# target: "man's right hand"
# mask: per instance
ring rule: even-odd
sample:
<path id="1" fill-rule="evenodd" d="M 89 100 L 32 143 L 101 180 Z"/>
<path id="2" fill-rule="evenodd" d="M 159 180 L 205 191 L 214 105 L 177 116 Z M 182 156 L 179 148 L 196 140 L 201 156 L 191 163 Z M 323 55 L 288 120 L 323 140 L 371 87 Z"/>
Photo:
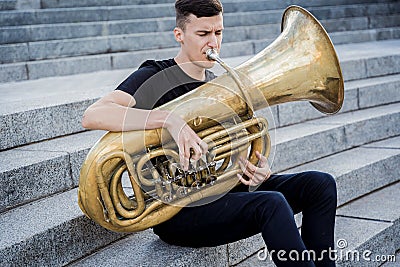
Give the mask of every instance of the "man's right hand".
<path id="1" fill-rule="evenodd" d="M 189 166 L 190 158 L 196 161 L 200 159 L 203 154 L 207 153 L 208 149 L 208 145 L 203 141 L 200 138 L 189 126 L 184 120 L 177 116 L 170 114 L 167 119 L 165 123 L 165 127 L 169 132 L 175 141 L 178 146 L 181 165 L 186 172 Z"/>

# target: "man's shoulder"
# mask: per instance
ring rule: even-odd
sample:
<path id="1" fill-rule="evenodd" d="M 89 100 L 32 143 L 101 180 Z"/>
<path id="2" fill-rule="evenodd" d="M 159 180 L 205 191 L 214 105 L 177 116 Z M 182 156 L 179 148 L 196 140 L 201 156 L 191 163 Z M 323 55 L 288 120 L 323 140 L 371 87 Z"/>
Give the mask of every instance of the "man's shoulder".
<path id="1" fill-rule="evenodd" d="M 166 59 L 164 60 L 147 60 L 142 63 L 137 70 L 130 74 L 130 76 L 128 77 L 127 81 L 132 82 L 134 82 L 138 87 L 148 79 L 159 72 L 172 66 L 175 65 L 173 59 Z"/>
<path id="2" fill-rule="evenodd" d="M 144 83 L 151 77 L 161 71 L 176 64 L 173 59 L 167 59 L 163 60 L 147 60 L 142 63 L 137 70 L 130 74 L 115 90 L 121 90 L 130 94 L 133 96 L 140 86 Z"/>
<path id="3" fill-rule="evenodd" d="M 171 58 L 172 59 L 156 60 L 147 60 L 144 62 L 139 66 L 139 70 L 144 69 L 149 70 L 160 71 L 173 66 L 176 65 L 175 60 Z"/>

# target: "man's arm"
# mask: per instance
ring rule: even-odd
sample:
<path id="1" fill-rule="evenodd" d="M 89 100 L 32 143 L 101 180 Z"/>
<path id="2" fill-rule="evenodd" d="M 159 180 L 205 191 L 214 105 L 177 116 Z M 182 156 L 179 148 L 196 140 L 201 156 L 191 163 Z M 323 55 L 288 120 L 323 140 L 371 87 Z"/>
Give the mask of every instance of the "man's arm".
<path id="1" fill-rule="evenodd" d="M 119 90 L 115 90 L 106 95 L 90 106 L 88 108 L 85 112 L 82 119 L 82 127 L 90 129 L 98 129 L 112 131 L 125 131 L 151 129 L 165 127 L 164 122 L 165 124 L 170 112 L 158 110 L 146 110 L 133 108 L 136 103 L 135 99 L 127 93 Z"/>
<path id="2" fill-rule="evenodd" d="M 179 149 L 180 161 L 186 171 L 187 170 L 190 157 L 196 161 L 208 150 L 207 146 L 187 124 L 184 120 L 179 117 L 174 115 L 168 111 L 158 110 L 146 110 L 134 108 L 136 101 L 130 94 L 119 90 L 115 90 L 106 95 L 90 106 L 85 112 L 82 119 L 82 127 L 90 129 L 98 129 L 112 131 L 126 131 L 152 129 L 163 127 L 167 129 L 177 144 Z M 191 149 L 195 152 L 191 155 Z"/>

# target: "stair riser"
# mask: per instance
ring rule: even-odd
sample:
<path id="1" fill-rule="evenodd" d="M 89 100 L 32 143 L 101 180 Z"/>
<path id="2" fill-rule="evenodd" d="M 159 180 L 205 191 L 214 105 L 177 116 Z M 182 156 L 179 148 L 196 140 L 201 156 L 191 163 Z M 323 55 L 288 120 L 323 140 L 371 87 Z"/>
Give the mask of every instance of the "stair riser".
<path id="1" fill-rule="evenodd" d="M 66 57 L 91 55 L 115 52 L 134 51 L 170 48 L 179 46 L 171 32 L 159 32 L 161 33 L 139 34 L 120 36 L 98 37 L 76 39 L 56 41 L 45 41 L 25 43 L 2 45 L 0 53 L 0 63 L 9 63 L 59 58 Z M 271 25 L 270 27 L 262 26 L 242 27 L 226 28 L 224 34 L 223 47 L 232 42 L 254 40 L 256 52 L 266 47 L 270 42 L 266 40 L 273 40 L 280 34 L 278 25 Z M 335 44 L 339 44 L 395 39 L 400 37 L 400 26 L 393 28 L 383 28 L 357 31 L 335 32 L 330 35 Z"/>
<path id="2" fill-rule="evenodd" d="M 94 252 L 100 247 L 105 246 L 122 237 L 123 235 L 110 232 L 99 226 L 85 217 L 81 216 L 71 221 L 68 221 L 61 225 L 43 233 L 34 236 L 10 247 L 5 248 L 0 251 L 0 266 L 61 266 L 79 258 Z M 47 220 L 52 218 L 42 218 Z"/>
<path id="3" fill-rule="evenodd" d="M 375 257 L 378 256 L 393 255 L 399 247 L 395 247 L 394 239 L 399 240 L 398 236 L 398 232 L 400 232 L 400 226 L 398 223 L 387 228 L 360 246 L 351 251 L 356 252 L 360 252 L 358 261 L 357 256 L 352 256 L 358 254 L 349 254 L 348 259 L 346 259 L 346 254 L 344 254 L 344 259 L 338 260 L 337 265 L 339 267 L 374 267 L 381 266 L 382 262 L 374 261 Z M 371 251 L 372 253 L 366 257 L 373 260 L 367 260 L 363 258 L 362 252 L 366 251 Z M 353 261 L 352 257 L 354 257 Z"/>
<path id="4" fill-rule="evenodd" d="M 140 33 L 171 31 L 175 26 L 175 19 L 170 17 L 168 18 L 162 18 L 142 20 L 110 21 L 90 22 L 55 24 L 49 24 L 26 26 L 12 26 L 0 28 L 0 44 L 5 44 L 31 42 L 37 41 L 54 40 L 114 35 Z M 380 16 L 376 15 L 357 17 L 343 18 L 333 17 L 325 17 L 320 21 L 326 28 L 328 32 L 365 29 L 400 26 L 399 19 L 400 14 Z M 235 13 L 226 14 L 224 18 L 224 27 L 230 27 L 246 26 L 268 24 L 280 24 L 282 11 L 267 11 L 263 12 Z"/>
<path id="5" fill-rule="evenodd" d="M 80 125 L 80 121 L 85 110 L 94 100 L 90 101 L 83 101 L 54 107 L 36 109 L 26 112 L 7 115 L 1 117 L 1 128 L 5 130 L 1 134 L 2 139 L 1 144 L 1 150 L 15 146 L 26 144 L 72 133 L 80 132 L 85 129 Z M 18 135 L 14 134 L 16 130 L 19 134 Z"/>
<path id="6" fill-rule="evenodd" d="M 0 180 L 3 185 L 0 190 L 0 213 L 11 208 L 24 203 L 33 201 L 37 199 L 73 188 L 73 184 L 71 178 L 71 173 L 70 159 L 68 153 L 58 153 L 46 151 L 39 152 L 27 151 L 14 151 L 13 153 L 9 153 L 11 157 L 6 159 L 20 162 L 20 164 L 26 161 L 26 157 L 38 157 L 47 158 L 46 160 L 41 162 L 9 171 L 0 173 Z M 50 154 L 54 157 L 49 159 Z"/>
<path id="7" fill-rule="evenodd" d="M 139 6 L 117 7 L 111 9 L 108 7 L 90 8 L 82 9 L 77 8 L 65 10 L 60 9 L 54 10 L 31 10 L 2 12 L 0 19 L 0 26 L 14 26 L 43 24 L 68 23 L 102 21 L 138 19 L 172 17 L 176 16 L 173 5 L 169 4 L 161 6 Z M 398 13 L 400 9 L 400 5 L 392 3 L 374 4 L 355 5 L 320 7 L 312 7 L 312 4 L 305 3 L 304 7 L 314 14 L 318 19 L 323 18 L 339 18 L 368 16 L 385 15 Z M 226 16 L 234 12 L 244 12 L 273 10 L 273 8 L 264 1 L 229 3 L 224 5 L 224 12 Z M 281 5 L 275 8 L 283 9 L 286 7 L 283 2 L 276 2 Z"/>
<path id="8" fill-rule="evenodd" d="M 395 182 L 399 181 L 400 174 L 400 170 L 396 167 L 400 161 L 400 154 L 395 156 L 391 157 L 360 169 L 358 169 L 347 174 L 337 178 L 338 191 L 338 205 L 342 205 L 363 195 Z M 367 149 L 365 153 L 369 153 Z M 353 186 L 348 186 L 349 183 Z"/>
<path id="9" fill-rule="evenodd" d="M 361 31 L 345 32 L 338 32 L 330 34 L 332 40 L 335 45 L 341 44 L 365 42 L 376 41 L 394 39 L 400 39 L 400 27 L 394 27 L 392 28 L 387 28 L 373 29 Z"/>
<path id="10" fill-rule="evenodd" d="M 78 186 L 80 169 L 90 149 L 95 143 L 106 131 L 89 131 L 83 133 L 49 141 L 44 143 L 39 143 L 28 146 L 24 148 L 11 150 L 2 152 L 2 156 L 0 176 L 0 181 L 4 184 L 0 191 L 0 213 L 7 209 L 51 195 L 56 193 L 63 192 Z"/>
<path id="11" fill-rule="evenodd" d="M 93 0 L 76 0 L 68 1 L 46 0 L 42 0 L 41 3 L 42 8 L 78 7 L 93 6 L 114 6 L 121 5 L 144 4 L 171 3 L 169 0 L 103 0 L 99 1 Z M 306 3 L 311 6 L 322 6 L 326 5 L 326 1 L 322 0 L 315 0 L 310 3 L 306 1 L 302 0 L 292 1 L 278 1 L 266 0 L 268 1 L 263 1 L 268 7 L 273 8 L 283 8 L 291 4 L 301 5 Z M 331 5 L 355 4 L 364 3 L 372 3 L 376 2 L 380 3 L 395 2 L 392 0 L 381 0 L 377 1 L 371 0 L 333 0 L 335 1 L 330 1 Z M 222 1 L 224 5 L 228 5 L 230 1 Z"/>
<path id="12" fill-rule="evenodd" d="M 22 63 L 17 63 L 4 65 L 0 65 L 0 82 L 6 82 L 30 79 L 36 79 L 53 76 L 60 76 L 105 70 L 131 68 L 135 68 L 146 58 L 155 58 L 172 57 L 176 55 L 178 48 L 170 48 L 168 49 L 139 51 L 120 53 L 107 54 L 61 59 Z M 398 55 L 393 55 L 383 58 L 379 58 L 373 61 L 361 59 L 345 65 L 343 69 L 345 80 L 353 80 L 382 75 L 399 73 L 400 68 Z M 262 40 L 260 41 L 250 41 L 224 44 L 224 49 L 221 53 L 221 57 L 229 57 L 249 55 L 259 51 L 267 46 L 273 40 Z M 373 69 L 367 71 L 367 67 Z M 395 34 L 400 33 L 397 30 Z"/>
<path id="13" fill-rule="evenodd" d="M 400 119 L 400 114 L 396 113 L 374 119 L 354 123 L 328 130 L 325 132 L 320 132 L 311 136 L 303 137 L 287 142 L 276 144 L 273 166 L 275 171 L 278 172 L 291 168 L 322 157 L 371 142 L 375 140 L 379 140 L 394 136 L 400 135 L 400 127 L 397 126 Z M 290 156 L 286 155 L 287 151 L 291 151 Z M 385 120 L 385 124 L 381 123 Z"/>
<path id="14" fill-rule="evenodd" d="M 166 3 L 170 3 L 170 0 L 99 0 L 73 0 L 68 1 L 50 0 L 42 0 L 41 3 L 41 7 L 44 8 L 65 8 L 74 7 L 97 6 L 115 6 L 122 5 L 143 4 L 151 4 Z"/>
<path id="15" fill-rule="evenodd" d="M 391 82 L 383 83 L 357 88 L 350 88 L 345 90 L 345 94 L 343 106 L 340 112 L 347 112 L 369 107 L 392 103 L 400 101 L 400 97 L 397 93 L 400 87 L 400 81 L 393 81 Z M 282 104 L 278 106 L 278 118 L 275 118 L 275 123 L 277 127 L 281 127 L 325 116 L 307 103 L 301 102 L 294 103 Z"/>
<path id="16" fill-rule="evenodd" d="M 0 11 L 3 10 L 11 10 L 15 9 L 16 5 L 16 0 L 5 0 L 0 2 Z"/>

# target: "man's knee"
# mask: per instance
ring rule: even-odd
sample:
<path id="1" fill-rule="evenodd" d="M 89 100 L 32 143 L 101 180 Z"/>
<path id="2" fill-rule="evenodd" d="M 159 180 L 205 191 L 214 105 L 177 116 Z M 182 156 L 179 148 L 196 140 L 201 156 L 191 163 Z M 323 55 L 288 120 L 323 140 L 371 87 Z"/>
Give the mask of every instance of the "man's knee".
<path id="1" fill-rule="evenodd" d="M 336 198 L 337 194 L 337 190 L 336 181 L 332 175 L 327 173 L 320 172 L 320 174 L 322 182 L 325 186 L 325 192 L 335 198 Z"/>
<path id="2" fill-rule="evenodd" d="M 333 202 L 336 203 L 337 199 L 337 188 L 335 179 L 331 174 L 323 172 L 313 171 L 309 171 L 308 174 L 311 178 L 315 188 L 319 191 L 321 196 L 324 200 L 328 200 Z"/>
<path id="3" fill-rule="evenodd" d="M 271 206 L 272 204 L 273 209 L 276 212 L 281 213 L 281 212 L 293 214 L 293 212 L 290 206 L 285 197 L 281 192 L 273 191 L 268 191 L 267 193 L 266 191 L 263 197 L 264 207 Z"/>

